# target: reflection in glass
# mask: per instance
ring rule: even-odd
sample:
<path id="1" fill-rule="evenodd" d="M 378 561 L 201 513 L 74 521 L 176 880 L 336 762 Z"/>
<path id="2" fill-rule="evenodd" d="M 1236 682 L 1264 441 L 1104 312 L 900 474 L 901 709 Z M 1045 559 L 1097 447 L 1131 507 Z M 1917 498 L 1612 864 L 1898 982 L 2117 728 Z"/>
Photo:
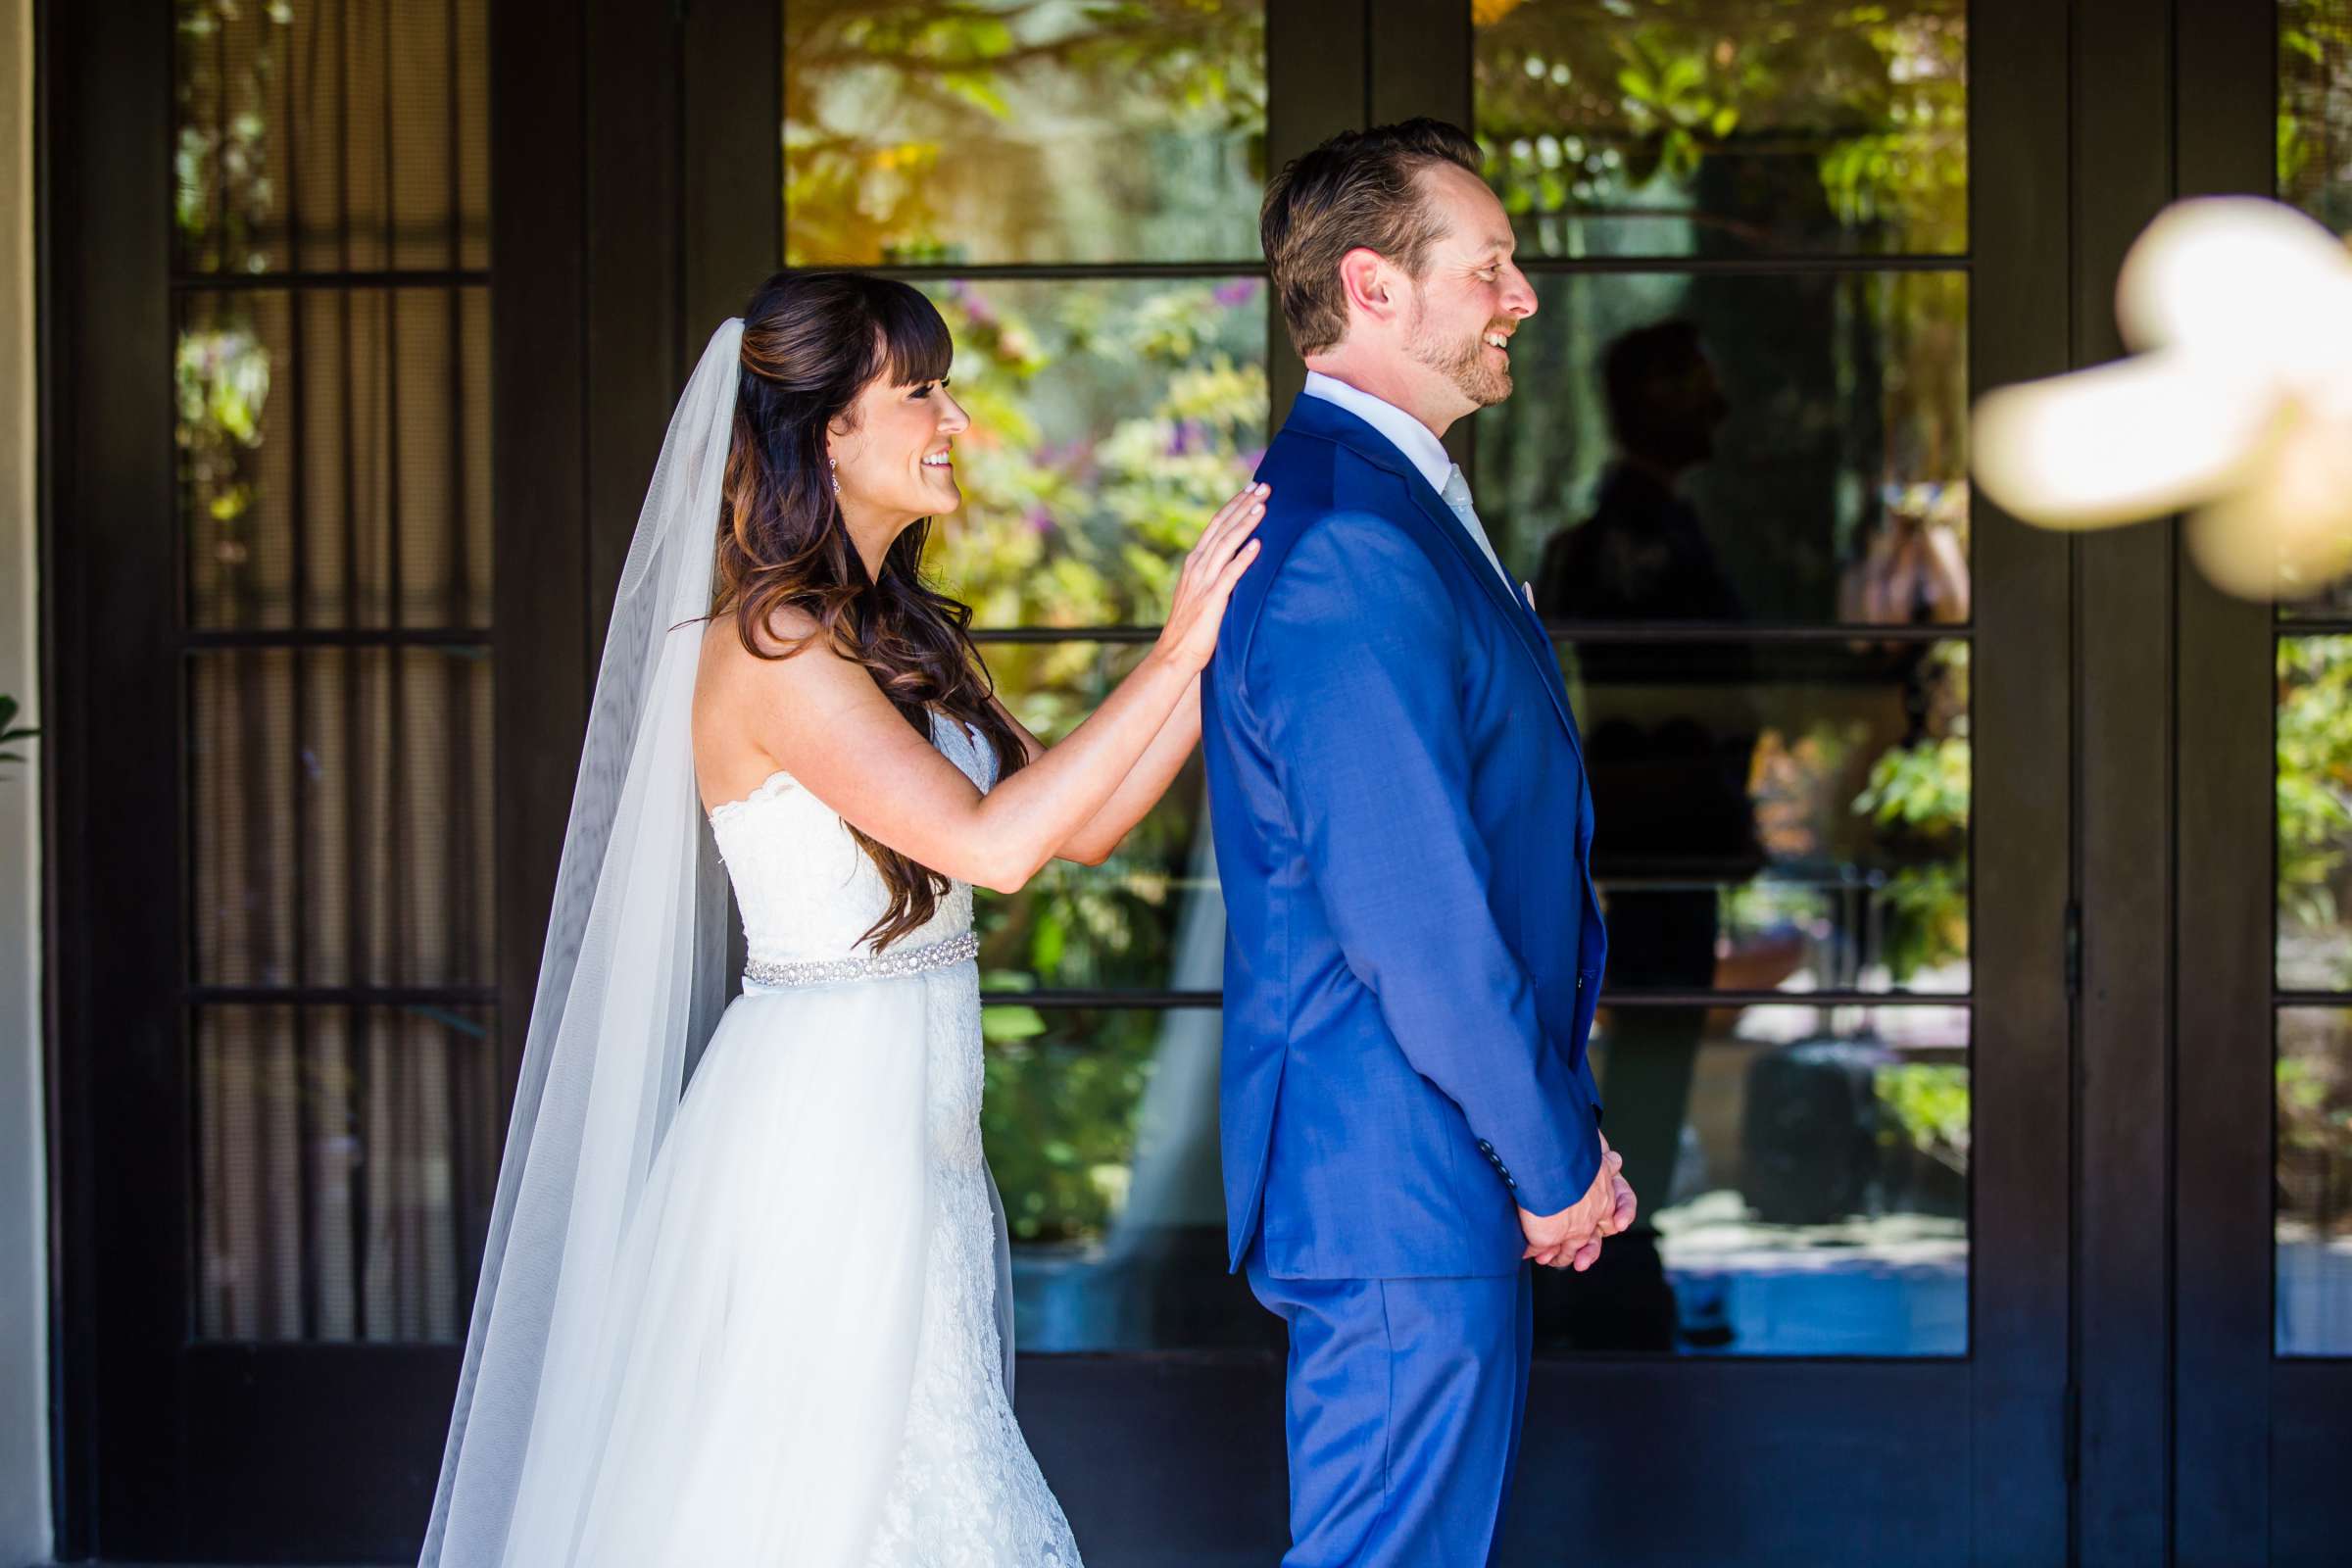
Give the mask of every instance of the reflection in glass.
<path id="1" fill-rule="evenodd" d="M 481 627 L 490 617 L 488 290 L 458 288 L 256 290 L 185 296 L 174 363 L 179 485 L 191 622 L 203 628 L 283 628 L 301 622 L 312 627 Z"/>
<path id="2" fill-rule="evenodd" d="M 205 273 L 483 268 L 488 263 L 488 5 L 479 0 L 446 4 L 246 4 L 233 0 L 176 0 L 174 218 L 179 270 Z"/>
<path id="3" fill-rule="evenodd" d="M 483 648 L 424 647 L 402 649 L 224 650 L 197 655 L 189 668 L 190 821 L 196 977 L 204 985 L 487 985 L 493 977 L 494 895 L 490 784 L 492 667 Z"/>
<path id="4" fill-rule="evenodd" d="M 1595 583 L 1592 597 L 1546 606 L 1545 614 L 1582 619 L 1958 625 L 1970 617 L 1968 488 L 1965 480 L 1967 278 L 1941 271 L 1703 276 L 1675 273 L 1549 274 L 1537 277 L 1539 312 L 1513 337 L 1513 396 L 1476 418 L 1474 486 L 1482 518 L 1515 576 Z"/>
<path id="5" fill-rule="evenodd" d="M 194 1018 L 193 1097 L 196 1109 L 196 1330 L 207 1339 L 453 1343 L 462 1337 L 496 1176 L 501 1125 L 491 1012 L 475 1007 L 387 1008 L 301 1007 L 282 1005 L 205 1007 Z"/>
<path id="6" fill-rule="evenodd" d="M 1962 642 L 1819 645 L 1615 641 L 1569 643 L 1562 656 L 1583 732 L 1596 824 L 1592 860 L 1613 936 L 1607 989 L 1962 992 L 1969 988 L 1970 834 L 1969 646 Z"/>
<path id="7" fill-rule="evenodd" d="M 1642 1223 L 1605 1246 L 1598 1265 L 1582 1277 L 1538 1272 L 1538 1348 L 1764 1355 L 1957 1355 L 1966 1353 L 1970 1133 L 1969 1015 L 1960 1007 L 1829 1008 L 1793 1005 L 1710 1009 L 1603 1005 L 1593 1046 L 1609 1135 L 1644 1203 Z"/>
<path id="8" fill-rule="evenodd" d="M 1643 1348 L 1713 1354 L 1951 1355 L 1967 1351 L 1968 1183 L 1971 1121 L 1966 1009 L 1943 1006 L 1827 1008 L 1794 1004 L 1739 1009 L 1603 1007 L 1594 1042 L 1612 1138 L 1644 1193 L 1647 1222 L 1604 1250 L 1602 1266 L 1586 1276 L 1538 1275 L 1538 1345 L 1548 1351 Z M 1226 1272 L 1216 1124 L 1217 1011 L 1043 1010 L 1003 1004 L 987 1008 L 988 1077 L 983 1115 L 988 1153 L 1010 1217 L 1020 1348 L 1033 1350 L 1183 1348 L 1278 1344 L 1279 1327 Z"/>
<path id="9" fill-rule="evenodd" d="M 2278 191 L 2281 199 L 2300 207 L 2340 234 L 2352 231 L 2352 5 L 2343 0 L 2278 0 Z"/>
<path id="10" fill-rule="evenodd" d="M 2303 209 L 2339 234 L 2352 234 L 2352 0 L 2278 0 L 2278 128 L 2277 180 L 2278 197 Z M 2343 580 L 2303 603 L 2282 607 L 2282 614 L 2340 616 L 2352 612 L 2352 580 Z"/>
<path id="11" fill-rule="evenodd" d="M 1264 0 L 1133 0 L 1112 7 L 1074 0 L 784 0 L 785 256 L 788 265 L 961 264 L 1249 260 L 1254 258 L 1265 129 Z"/>
<path id="12" fill-rule="evenodd" d="M 1502 196 L 1526 252 L 1546 256 L 1785 254 L 1797 252 L 1951 254 L 1967 248 L 1966 0 L 1898 0 L 1890 6 L 1792 6 L 1749 0 L 1689 0 L 1637 7 L 1601 0 L 1486 0 L 1474 6 L 1476 124 L 1491 180 Z"/>
<path id="13" fill-rule="evenodd" d="M 1196 755 L 1160 801 L 1100 867 L 1054 859 L 1013 896 L 976 889 L 975 920 L 982 939 L 980 961 L 985 985 L 996 990 L 1069 989 L 1213 990 L 1220 984 L 1223 915 L 1205 812 L 1203 772 Z M 1033 732 L 1051 745 L 1091 712 L 1148 650 L 1148 644 L 1052 643 L 989 643 L 982 649 L 1003 702 Z"/>
<path id="14" fill-rule="evenodd" d="M 2277 769 L 2278 865 L 2277 981 L 2282 990 L 2352 991 L 2352 637 L 2283 637 L 2278 652 Z"/>
<path id="15" fill-rule="evenodd" d="M 1280 1326 L 1227 1271 L 1216 1094 L 1222 1021 L 1216 1008 L 1158 1010 L 1045 1010 L 998 1004 L 982 1013 L 988 1053 L 983 1123 L 988 1156 L 1004 1199 L 1013 1239 L 1017 1335 L 1023 1350 L 1184 1348 L 1279 1344 Z"/>
<path id="16" fill-rule="evenodd" d="M 2280 1355 L 2352 1356 L 2352 1010 L 2288 1007 L 2277 1013 L 2277 1177 L 2279 1197 L 2275 1235 L 2277 1285 L 2276 1348 Z"/>
<path id="17" fill-rule="evenodd" d="M 978 627 L 1147 625 L 1162 622 L 1180 564 L 1217 507 L 1247 482 L 1265 447 L 1267 405 L 1264 286 L 1260 280 L 1149 279 L 947 283 L 930 288 L 955 337 L 954 392 L 973 420 L 956 442 L 957 474 L 966 503 L 937 526 L 926 564 L 946 591 L 973 606 Z"/>

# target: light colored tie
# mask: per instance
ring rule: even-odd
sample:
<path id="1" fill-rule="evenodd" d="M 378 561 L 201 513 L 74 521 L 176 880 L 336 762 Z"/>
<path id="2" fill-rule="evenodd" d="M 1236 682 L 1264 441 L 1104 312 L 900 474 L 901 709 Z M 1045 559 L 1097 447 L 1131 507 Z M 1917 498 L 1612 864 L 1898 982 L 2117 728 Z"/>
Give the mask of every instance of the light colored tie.
<path id="1" fill-rule="evenodd" d="M 1443 498 L 1502 579 L 1507 591 L 1510 587 L 1510 580 L 1488 537 L 1474 509 L 1465 476 L 1458 465 L 1450 467 L 1442 491 Z"/>

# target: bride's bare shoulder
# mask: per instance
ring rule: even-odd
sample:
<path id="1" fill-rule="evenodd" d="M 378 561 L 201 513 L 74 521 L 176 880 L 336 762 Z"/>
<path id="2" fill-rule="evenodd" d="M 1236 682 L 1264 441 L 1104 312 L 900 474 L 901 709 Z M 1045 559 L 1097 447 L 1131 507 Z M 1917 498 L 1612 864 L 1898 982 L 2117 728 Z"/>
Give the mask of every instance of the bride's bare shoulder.
<path id="1" fill-rule="evenodd" d="M 780 665 L 797 663 L 809 655 L 815 664 L 840 659 L 817 617 L 798 607 L 780 607 L 769 613 L 764 623 L 751 627 L 748 632 L 734 614 L 713 616 L 704 626 L 701 660 L 706 674 L 757 678 Z"/>

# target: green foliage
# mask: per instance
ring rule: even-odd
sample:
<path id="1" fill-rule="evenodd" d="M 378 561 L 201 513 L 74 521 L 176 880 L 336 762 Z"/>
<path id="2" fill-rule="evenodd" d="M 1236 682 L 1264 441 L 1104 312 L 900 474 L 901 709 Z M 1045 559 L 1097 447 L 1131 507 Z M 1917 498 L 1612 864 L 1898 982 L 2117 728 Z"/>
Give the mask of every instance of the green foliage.
<path id="1" fill-rule="evenodd" d="M 1523 230 L 1547 252 L 1580 254 L 1564 219 L 1608 214 L 1685 215 L 1742 243 L 1759 244 L 1776 212 L 1692 214 L 1701 166 L 1718 155 L 1811 159 L 1823 205 L 1838 224 L 1893 250 L 1955 251 L 1966 248 L 1966 31 L 1963 0 L 1919 0 L 1900 6 L 1854 4 L 1847 0 L 1723 0 L 1704 6 L 1670 0 L 1479 0 L 1479 131 L 1487 150 L 1487 172 Z"/>
<path id="2" fill-rule="evenodd" d="M 279 78 L 294 19 L 293 7 L 279 0 L 251 9 L 237 0 L 179 0 L 174 9 L 181 66 L 175 76 L 178 138 L 174 153 L 173 217 L 185 265 L 205 270 L 261 271 L 269 265 L 261 237 L 273 220 L 277 195 L 269 168 L 270 121 L 283 91 Z M 220 70 L 221 33 L 239 30 L 235 70 Z"/>
<path id="3" fill-rule="evenodd" d="M 1143 1010 L 1058 1016 L 1052 1026 L 1034 1009 L 1011 1004 L 983 1009 L 983 1029 L 989 1044 L 982 1119 L 988 1157 L 1006 1204 L 1008 1228 L 1021 1243 L 1059 1243 L 1099 1238 L 1123 1205 L 1134 1150 L 1136 1112 L 1150 1076 L 1161 1017 Z"/>
<path id="4" fill-rule="evenodd" d="M 2352 944 L 2344 941 L 2339 929 L 2348 895 L 2352 895 L 2352 637 L 2281 638 L 2278 655 L 2276 767 L 2278 899 L 2282 967 L 2296 971 L 2281 977 L 2293 983 L 2332 988 L 2352 982 Z M 2317 969 L 2305 970 L 2301 949 L 2320 948 Z"/>
<path id="5" fill-rule="evenodd" d="M 2338 0 L 2278 0 L 2278 58 L 2276 167 L 2278 194 L 2340 233 L 2352 228 L 2352 183 L 2342 172 L 2352 162 L 2352 9 Z"/>
<path id="6" fill-rule="evenodd" d="M 785 7 L 785 176 L 791 264 L 1230 257 L 1253 252 L 1254 189 L 1263 177 L 1264 0 L 790 0 Z"/>
<path id="7" fill-rule="evenodd" d="M 0 694 L 0 746 L 5 746 L 38 737 L 38 729 L 15 726 L 14 721 L 19 710 L 18 701 L 10 696 Z M 26 760 L 21 753 L 0 752 L 0 762 L 21 763 Z"/>
<path id="8" fill-rule="evenodd" d="M 1152 624 L 1163 616 L 1181 562 L 1212 511 L 1246 481 L 1263 448 L 1267 402 L 1262 283 L 1243 278 L 1226 282 L 944 283 L 931 291 L 958 346 L 953 387 L 974 426 L 957 442 L 966 505 L 939 529 L 926 566 L 987 625 Z"/>
<path id="9" fill-rule="evenodd" d="M 2326 1233 L 2340 1234 L 2352 1209 L 2352 1053 L 2346 1053 L 2340 1012 L 2281 1012 L 2276 1069 L 2278 1174 L 2282 1192 L 2281 1216 L 2303 1219 Z"/>
<path id="10" fill-rule="evenodd" d="M 192 318 L 181 326 L 174 354 L 175 434 L 184 510 L 206 551 L 193 565 L 204 574 L 206 596 L 241 622 L 259 589 L 253 569 L 252 529 L 261 491 L 260 454 L 265 438 L 264 415 L 271 388 L 272 355 L 251 326 L 241 300 L 222 307 L 217 318 Z"/>
<path id="11" fill-rule="evenodd" d="M 1873 764 L 1868 785 L 1853 803 L 1852 809 L 1884 825 L 1897 825 L 1928 836 L 1965 830 L 1970 801 L 1971 758 L 1969 738 L 1963 733 L 1888 750 Z"/>
<path id="12" fill-rule="evenodd" d="M 1268 393 L 1263 363 L 1264 294 L 1256 279 L 943 284 L 932 289 L 957 346 L 953 388 L 975 421 L 956 446 L 966 505 L 936 527 L 926 568 L 991 626 L 1152 625 L 1163 618 L 1177 569 L 1209 514 L 1247 480 L 1262 451 Z M 1098 1238 L 1123 1199 L 1137 1104 L 1151 1071 L 1160 1019 L 1154 1013 L 1050 1014 L 1008 1004 L 984 1011 L 989 1062 L 983 1125 L 1014 1233 L 1027 1243 Z M 1185 779 L 1099 868 L 1054 861 L 1015 896 L 980 895 L 976 913 L 990 988 L 1160 986 L 1167 983 L 1172 944 L 1187 897 L 1213 897 L 1182 881 L 1197 830 L 1198 781 Z M 1047 740 L 1064 735 L 1100 703 L 1143 650 L 1132 645 L 1073 641 L 987 645 L 988 665 L 1008 708 Z"/>
<path id="13" fill-rule="evenodd" d="M 1898 1134 L 1925 1154 L 1964 1174 L 1968 1167 L 1971 1132 L 1971 1089 L 1968 1069 L 1963 1065 L 1932 1063 L 1900 1063 L 1880 1068 L 1875 1075 L 1875 1092 L 1891 1124 L 1883 1137 L 1891 1139 Z"/>

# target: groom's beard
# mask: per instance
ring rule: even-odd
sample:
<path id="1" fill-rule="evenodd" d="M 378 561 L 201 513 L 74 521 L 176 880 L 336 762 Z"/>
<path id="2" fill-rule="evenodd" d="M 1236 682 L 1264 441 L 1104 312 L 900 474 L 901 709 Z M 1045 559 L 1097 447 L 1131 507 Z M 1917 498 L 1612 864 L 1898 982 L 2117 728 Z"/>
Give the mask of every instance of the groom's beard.
<path id="1" fill-rule="evenodd" d="M 1459 341 L 1446 341 L 1427 330 L 1418 298 L 1415 318 L 1407 350 L 1417 363 L 1446 377 L 1477 408 L 1492 407 L 1507 399 L 1514 386 L 1508 368 L 1498 368 L 1483 359 L 1484 337 L 1488 330 L 1502 329 L 1499 323 L 1482 326 L 1477 333 Z"/>

